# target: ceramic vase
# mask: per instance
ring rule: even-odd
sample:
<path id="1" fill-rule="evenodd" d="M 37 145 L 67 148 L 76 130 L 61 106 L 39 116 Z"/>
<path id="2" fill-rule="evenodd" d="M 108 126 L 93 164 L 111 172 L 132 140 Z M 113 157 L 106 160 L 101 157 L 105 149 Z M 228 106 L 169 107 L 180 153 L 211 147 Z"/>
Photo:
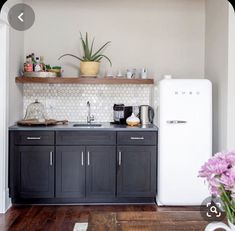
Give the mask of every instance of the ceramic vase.
<path id="1" fill-rule="evenodd" d="M 228 225 L 227 225 L 222 222 L 213 222 L 207 225 L 205 229 L 205 231 L 214 231 L 220 228 L 225 230 L 226 231 L 235 231 L 235 225 L 233 224 L 228 220 Z"/>

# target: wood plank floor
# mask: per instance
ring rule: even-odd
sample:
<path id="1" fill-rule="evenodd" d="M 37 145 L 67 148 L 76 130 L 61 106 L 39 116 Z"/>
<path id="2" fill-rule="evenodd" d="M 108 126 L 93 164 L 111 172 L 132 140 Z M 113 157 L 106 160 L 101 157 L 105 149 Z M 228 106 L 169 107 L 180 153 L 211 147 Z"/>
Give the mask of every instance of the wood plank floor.
<path id="1" fill-rule="evenodd" d="M 154 205 L 117 205 L 93 206 L 78 206 L 74 205 L 68 206 L 41 206 L 35 206 L 14 206 L 8 210 L 7 214 L 0 214 L 0 231 L 14 230 L 31 231 L 41 230 L 42 231 L 72 231 L 75 223 L 78 222 L 87 222 L 89 217 L 100 212 L 116 213 L 123 212 L 136 212 L 140 214 L 140 217 L 142 212 L 153 212 L 157 214 L 165 213 L 167 211 L 171 211 L 171 215 L 174 216 L 174 213 L 178 217 L 180 212 L 187 211 L 199 211 L 199 207 L 162 207 L 160 208 Z"/>

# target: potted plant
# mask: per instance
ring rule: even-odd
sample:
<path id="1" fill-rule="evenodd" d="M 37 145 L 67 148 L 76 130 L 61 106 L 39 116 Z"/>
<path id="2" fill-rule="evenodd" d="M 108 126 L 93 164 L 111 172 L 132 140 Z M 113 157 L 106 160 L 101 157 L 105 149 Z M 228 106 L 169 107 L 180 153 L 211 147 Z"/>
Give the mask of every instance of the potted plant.
<path id="1" fill-rule="evenodd" d="M 65 54 L 59 57 L 59 59 L 66 56 L 70 56 L 80 60 L 80 75 L 86 77 L 96 77 L 99 72 L 100 66 L 100 62 L 103 58 L 107 60 L 110 64 L 110 66 L 112 66 L 112 62 L 111 61 L 107 56 L 103 54 L 104 48 L 110 43 L 112 43 L 109 41 L 107 42 L 103 45 L 96 51 L 94 53 L 94 37 L 90 46 L 89 41 L 88 34 L 86 31 L 86 35 L 84 40 L 82 33 L 80 33 L 80 37 L 82 45 L 83 51 L 83 56 L 80 57 L 72 54 Z"/>
<path id="2" fill-rule="evenodd" d="M 199 172 L 199 177 L 207 178 L 206 179 L 208 183 L 210 191 L 212 195 L 220 197 L 223 204 L 223 210 L 225 211 L 229 226 L 227 226 L 221 222 L 214 222 L 208 225 L 205 230 L 209 231 L 215 230 L 219 228 L 223 228 L 227 230 L 235 230 L 235 152 L 229 152 L 227 153 L 217 153 L 204 164 Z"/>
<path id="3" fill-rule="evenodd" d="M 61 77 L 62 71 L 62 70 L 61 66 L 55 66 L 51 67 L 50 65 L 46 65 L 46 70 L 49 72 L 57 73 L 56 74 L 57 77 Z"/>

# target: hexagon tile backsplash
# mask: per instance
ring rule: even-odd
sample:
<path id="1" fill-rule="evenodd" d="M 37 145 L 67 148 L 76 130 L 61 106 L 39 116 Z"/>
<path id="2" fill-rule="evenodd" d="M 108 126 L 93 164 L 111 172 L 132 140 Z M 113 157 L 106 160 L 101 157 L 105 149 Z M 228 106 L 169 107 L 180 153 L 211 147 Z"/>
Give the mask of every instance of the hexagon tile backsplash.
<path id="1" fill-rule="evenodd" d="M 87 108 L 86 104 L 89 100 L 91 104 L 91 114 L 95 116 L 95 121 L 104 122 L 108 122 L 113 121 L 113 103 L 123 103 L 127 106 L 138 106 L 142 104 L 151 104 L 152 86 L 146 85 L 109 85 L 101 84 L 97 85 L 87 84 L 80 85 L 70 84 L 25 84 L 23 88 L 24 102 L 24 114 L 28 105 L 37 99 L 45 105 L 48 117 L 59 120 L 66 119 L 70 121 L 86 121 L 87 115 Z"/>

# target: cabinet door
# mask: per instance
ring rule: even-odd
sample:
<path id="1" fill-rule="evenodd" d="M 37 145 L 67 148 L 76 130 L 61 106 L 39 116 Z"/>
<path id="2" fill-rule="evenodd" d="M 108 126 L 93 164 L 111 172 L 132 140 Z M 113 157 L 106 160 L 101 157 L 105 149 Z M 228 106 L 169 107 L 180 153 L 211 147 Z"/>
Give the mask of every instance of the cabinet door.
<path id="1" fill-rule="evenodd" d="M 119 197 L 152 197 L 156 196 L 156 146 L 118 146 L 117 151 L 118 162 L 117 183 L 117 193 Z"/>
<path id="2" fill-rule="evenodd" d="M 87 159 L 86 178 L 86 193 L 87 197 L 115 197 L 116 173 L 116 146 L 92 146 L 86 148 Z"/>
<path id="3" fill-rule="evenodd" d="M 19 155 L 18 160 L 19 169 L 18 184 L 18 189 L 20 197 L 25 198 L 54 198 L 54 147 L 50 146 L 18 146 L 16 155 Z"/>
<path id="4" fill-rule="evenodd" d="M 85 147 L 79 146 L 61 146 L 56 148 L 56 197 L 61 198 L 80 198 L 85 196 Z"/>

